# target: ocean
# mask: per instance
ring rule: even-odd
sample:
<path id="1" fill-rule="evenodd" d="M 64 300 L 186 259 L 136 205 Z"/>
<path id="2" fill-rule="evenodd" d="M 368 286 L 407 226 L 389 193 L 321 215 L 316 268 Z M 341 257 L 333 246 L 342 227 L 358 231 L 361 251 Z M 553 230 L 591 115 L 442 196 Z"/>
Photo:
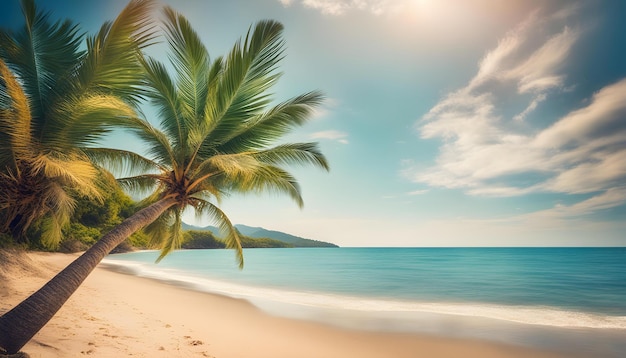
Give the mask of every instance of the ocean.
<path id="1" fill-rule="evenodd" d="M 271 314 L 318 321 L 347 328 L 378 331 L 407 332 L 477 339 L 566 352 L 592 357 L 626 357 L 626 248 L 297 248 L 293 249 L 244 249 L 245 269 L 239 270 L 231 250 L 183 250 L 174 252 L 157 264 L 153 264 L 158 255 L 157 251 L 145 251 L 107 256 L 102 265 L 113 270 L 154 279 L 192 289 L 246 299 Z"/>

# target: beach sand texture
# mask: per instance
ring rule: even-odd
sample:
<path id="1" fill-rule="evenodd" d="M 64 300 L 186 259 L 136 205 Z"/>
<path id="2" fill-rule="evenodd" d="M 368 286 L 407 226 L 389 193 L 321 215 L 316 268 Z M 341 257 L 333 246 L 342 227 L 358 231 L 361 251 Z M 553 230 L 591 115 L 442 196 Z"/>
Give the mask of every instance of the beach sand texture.
<path id="1" fill-rule="evenodd" d="M 346 330 L 317 323 L 271 316 L 263 312 L 244 300 L 193 291 L 147 279 L 96 268 L 79 289 L 56 315 L 22 350 L 34 357 L 137 357 L 294 358 L 324 358 L 483 357 L 564 357 L 559 354 L 478 341 L 454 339 L 413 334 L 383 333 Z M 74 259 L 75 255 L 30 252 L 26 254 L 6 252 L 0 254 L 0 312 L 5 312 L 38 288 Z"/>

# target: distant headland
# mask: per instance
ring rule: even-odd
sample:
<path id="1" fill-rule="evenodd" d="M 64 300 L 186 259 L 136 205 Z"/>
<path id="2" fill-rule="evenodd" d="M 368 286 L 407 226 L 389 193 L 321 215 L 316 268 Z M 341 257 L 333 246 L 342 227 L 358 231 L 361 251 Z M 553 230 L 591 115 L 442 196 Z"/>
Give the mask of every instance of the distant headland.
<path id="1" fill-rule="evenodd" d="M 321 241 L 303 238 L 279 231 L 270 230 L 260 227 L 254 227 L 238 224 L 235 227 L 239 233 L 243 248 L 286 248 L 290 247 L 301 248 L 326 247 L 340 247 L 335 244 Z M 186 238 L 182 246 L 185 249 L 210 249 L 225 248 L 225 243 L 219 238 L 220 234 L 219 228 L 212 226 L 199 227 L 183 223 L 183 228 Z"/>

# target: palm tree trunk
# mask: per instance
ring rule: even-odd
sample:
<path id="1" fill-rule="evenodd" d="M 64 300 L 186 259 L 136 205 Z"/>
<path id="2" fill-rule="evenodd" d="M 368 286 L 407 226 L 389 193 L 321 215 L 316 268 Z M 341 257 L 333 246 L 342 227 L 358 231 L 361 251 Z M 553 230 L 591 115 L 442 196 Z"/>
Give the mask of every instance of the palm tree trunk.
<path id="1" fill-rule="evenodd" d="M 107 254 L 134 232 L 157 219 L 164 211 L 176 203 L 175 198 L 165 198 L 139 211 L 111 230 L 89 249 L 59 273 L 41 288 L 11 310 L 0 317 L 0 348 L 5 350 L 9 354 L 15 354 L 50 320 Z"/>

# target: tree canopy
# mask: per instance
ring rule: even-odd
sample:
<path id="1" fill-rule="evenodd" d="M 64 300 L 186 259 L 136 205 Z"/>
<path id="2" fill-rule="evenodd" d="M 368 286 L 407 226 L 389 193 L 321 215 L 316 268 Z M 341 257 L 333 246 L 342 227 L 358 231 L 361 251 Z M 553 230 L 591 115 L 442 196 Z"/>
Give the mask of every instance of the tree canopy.
<path id="1" fill-rule="evenodd" d="M 99 140 L 122 120 L 136 116 L 136 107 L 142 97 L 144 72 L 137 55 L 140 50 L 150 44 L 155 36 L 151 15 L 154 3 L 148 0 L 132 0 L 114 21 L 104 23 L 97 34 L 88 36 L 81 32 L 78 25 L 69 20 L 52 21 L 49 14 L 38 9 L 33 0 L 21 0 L 25 24 L 21 29 L 14 30 L 0 29 L 0 231 L 11 235 L 18 241 L 27 241 L 27 231 L 35 224 L 45 247 L 56 247 L 61 240 L 62 231 L 67 226 L 81 196 L 103 199 L 98 180 L 101 169 L 90 160 L 88 153 Z"/>
<path id="2" fill-rule="evenodd" d="M 269 91 L 281 76 L 277 69 L 284 53 L 283 26 L 276 21 L 261 21 L 249 29 L 244 39 L 237 42 L 226 56 L 211 60 L 207 50 L 185 17 L 166 6 L 165 11 L 165 37 L 170 50 L 170 75 L 166 65 L 156 59 L 145 56 L 141 58 L 146 75 L 146 95 L 157 111 L 160 122 L 158 127 L 144 118 L 129 118 L 123 123 L 149 147 L 149 155 L 144 157 L 132 152 L 103 149 L 93 153 L 91 158 L 114 170 L 128 169 L 129 175 L 118 180 L 123 186 L 132 191 L 152 192 L 145 201 L 145 206 L 172 197 L 177 202 L 156 220 L 144 229 L 155 246 L 162 247 L 159 260 L 182 244 L 182 213 L 189 206 L 198 214 L 209 218 L 219 226 L 228 247 L 236 250 L 240 265 L 244 265 L 239 236 L 227 216 L 217 205 L 223 196 L 236 192 L 250 192 L 273 191 L 289 195 L 299 206 L 303 205 L 300 188 L 296 179 L 283 168 L 287 165 L 310 165 L 327 170 L 329 165 L 315 143 L 280 143 L 280 138 L 308 121 L 314 109 L 323 99 L 323 95 L 315 91 L 300 95 L 281 103 L 274 104 Z"/>

